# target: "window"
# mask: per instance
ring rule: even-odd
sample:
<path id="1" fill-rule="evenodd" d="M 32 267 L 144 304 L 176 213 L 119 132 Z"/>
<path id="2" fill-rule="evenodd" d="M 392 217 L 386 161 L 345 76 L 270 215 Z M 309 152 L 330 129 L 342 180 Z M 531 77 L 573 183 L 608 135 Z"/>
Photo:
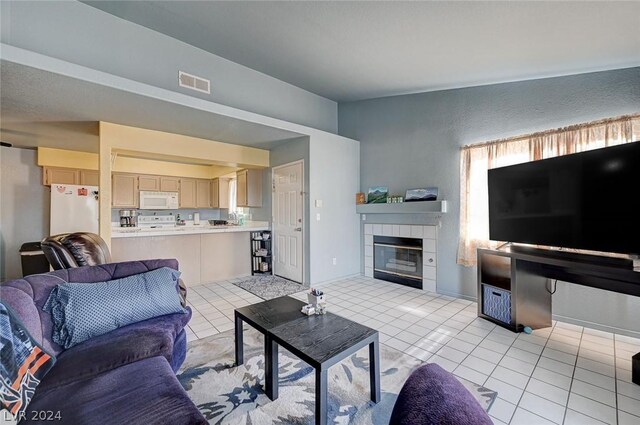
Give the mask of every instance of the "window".
<path id="1" fill-rule="evenodd" d="M 483 247 L 495 247 L 498 243 L 489 241 L 488 200 L 488 186 L 487 182 L 489 169 L 558 156 L 640 140 L 640 115 L 634 115 L 588 123 L 526 136 L 462 147 L 461 155 L 460 224 L 458 255 L 458 264 L 472 266 L 476 264 L 476 249 Z"/>
<path id="2" fill-rule="evenodd" d="M 237 179 L 234 178 L 229 180 L 229 208 L 228 210 L 229 214 L 234 214 L 238 212 L 237 203 Z"/>

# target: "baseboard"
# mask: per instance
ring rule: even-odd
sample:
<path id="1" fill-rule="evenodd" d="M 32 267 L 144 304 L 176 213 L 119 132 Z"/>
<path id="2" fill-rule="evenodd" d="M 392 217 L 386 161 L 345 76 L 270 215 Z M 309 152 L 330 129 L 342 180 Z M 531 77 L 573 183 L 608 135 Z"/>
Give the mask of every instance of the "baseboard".
<path id="1" fill-rule="evenodd" d="M 636 338 L 640 338 L 640 332 L 608 325 L 598 323 L 555 314 L 551 314 L 554 321 L 555 320 L 602 331 L 624 335 Z M 474 302 L 477 302 L 477 298 L 445 291 L 437 290 L 438 294 L 459 298 Z"/>
<path id="2" fill-rule="evenodd" d="M 640 332 L 616 327 L 593 322 L 582 320 L 560 315 L 553 314 L 552 317 L 555 320 L 589 328 L 617 334 L 624 335 L 636 338 L 640 338 Z"/>
<path id="3" fill-rule="evenodd" d="M 324 281 L 316 283 L 313 284 L 313 287 L 317 286 L 321 286 L 337 282 L 346 279 L 347 279 L 365 276 L 364 275 L 360 273 L 356 273 L 354 274 L 348 275 L 337 278 Z"/>
<path id="4" fill-rule="evenodd" d="M 458 298 L 474 302 L 477 302 L 477 297 L 474 297 L 455 293 L 444 291 L 437 289 L 436 288 L 436 293 L 440 295 L 450 296 L 451 297 Z"/>

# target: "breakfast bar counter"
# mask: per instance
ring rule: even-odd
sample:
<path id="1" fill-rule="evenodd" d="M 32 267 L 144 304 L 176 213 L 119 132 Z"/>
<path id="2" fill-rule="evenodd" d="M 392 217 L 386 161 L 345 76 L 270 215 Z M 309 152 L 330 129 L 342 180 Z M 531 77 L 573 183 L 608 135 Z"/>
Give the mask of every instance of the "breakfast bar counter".
<path id="1" fill-rule="evenodd" d="M 198 234 L 221 233 L 244 232 L 266 230 L 270 229 L 269 222 L 253 221 L 240 225 L 219 225 L 213 226 L 208 224 L 204 225 L 190 225 L 159 228 L 124 228 L 116 227 L 112 228 L 111 239 L 120 238 L 142 237 L 157 236 L 173 236 Z"/>
<path id="2" fill-rule="evenodd" d="M 250 222 L 241 226 L 178 226 L 174 228 L 144 229 L 113 229 L 111 244 L 112 260 L 116 262 L 147 259 L 174 258 L 178 260 L 183 279 L 187 286 L 191 286 L 251 275 L 251 256 L 250 233 L 256 231 L 269 230 L 269 222 Z"/>

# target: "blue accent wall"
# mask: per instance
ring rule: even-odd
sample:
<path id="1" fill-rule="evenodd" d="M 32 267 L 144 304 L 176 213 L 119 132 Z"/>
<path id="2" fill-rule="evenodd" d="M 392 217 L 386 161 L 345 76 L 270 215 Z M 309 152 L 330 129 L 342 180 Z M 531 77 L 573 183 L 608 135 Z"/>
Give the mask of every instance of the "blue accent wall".
<path id="1" fill-rule="evenodd" d="M 627 69 L 570 76 L 389 97 L 339 104 L 339 134 L 360 141 L 360 179 L 362 192 L 373 186 L 388 186 L 391 193 L 403 193 L 408 188 L 434 186 L 440 187 L 440 197 L 449 201 L 449 212 L 440 217 L 433 215 L 369 215 L 366 222 L 439 224 L 437 289 L 443 293 L 476 297 L 476 269 L 456 265 L 459 224 L 459 167 L 461 146 L 500 138 L 520 135 L 598 119 L 640 112 L 640 67 Z M 560 283 L 554 299 L 554 315 L 582 322 L 594 322 L 600 325 L 640 332 L 640 299 Z M 598 311 L 594 311 L 593 305 L 599 305 Z"/>

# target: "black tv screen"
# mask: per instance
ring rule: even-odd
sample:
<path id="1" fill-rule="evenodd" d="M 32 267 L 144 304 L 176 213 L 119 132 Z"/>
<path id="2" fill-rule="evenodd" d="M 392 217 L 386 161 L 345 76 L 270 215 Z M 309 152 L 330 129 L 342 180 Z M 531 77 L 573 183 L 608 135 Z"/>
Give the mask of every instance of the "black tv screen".
<path id="1" fill-rule="evenodd" d="M 627 144 L 489 170 L 488 176 L 489 192 L 489 219 L 491 240 L 630 254 L 640 254 L 640 141 Z"/>

